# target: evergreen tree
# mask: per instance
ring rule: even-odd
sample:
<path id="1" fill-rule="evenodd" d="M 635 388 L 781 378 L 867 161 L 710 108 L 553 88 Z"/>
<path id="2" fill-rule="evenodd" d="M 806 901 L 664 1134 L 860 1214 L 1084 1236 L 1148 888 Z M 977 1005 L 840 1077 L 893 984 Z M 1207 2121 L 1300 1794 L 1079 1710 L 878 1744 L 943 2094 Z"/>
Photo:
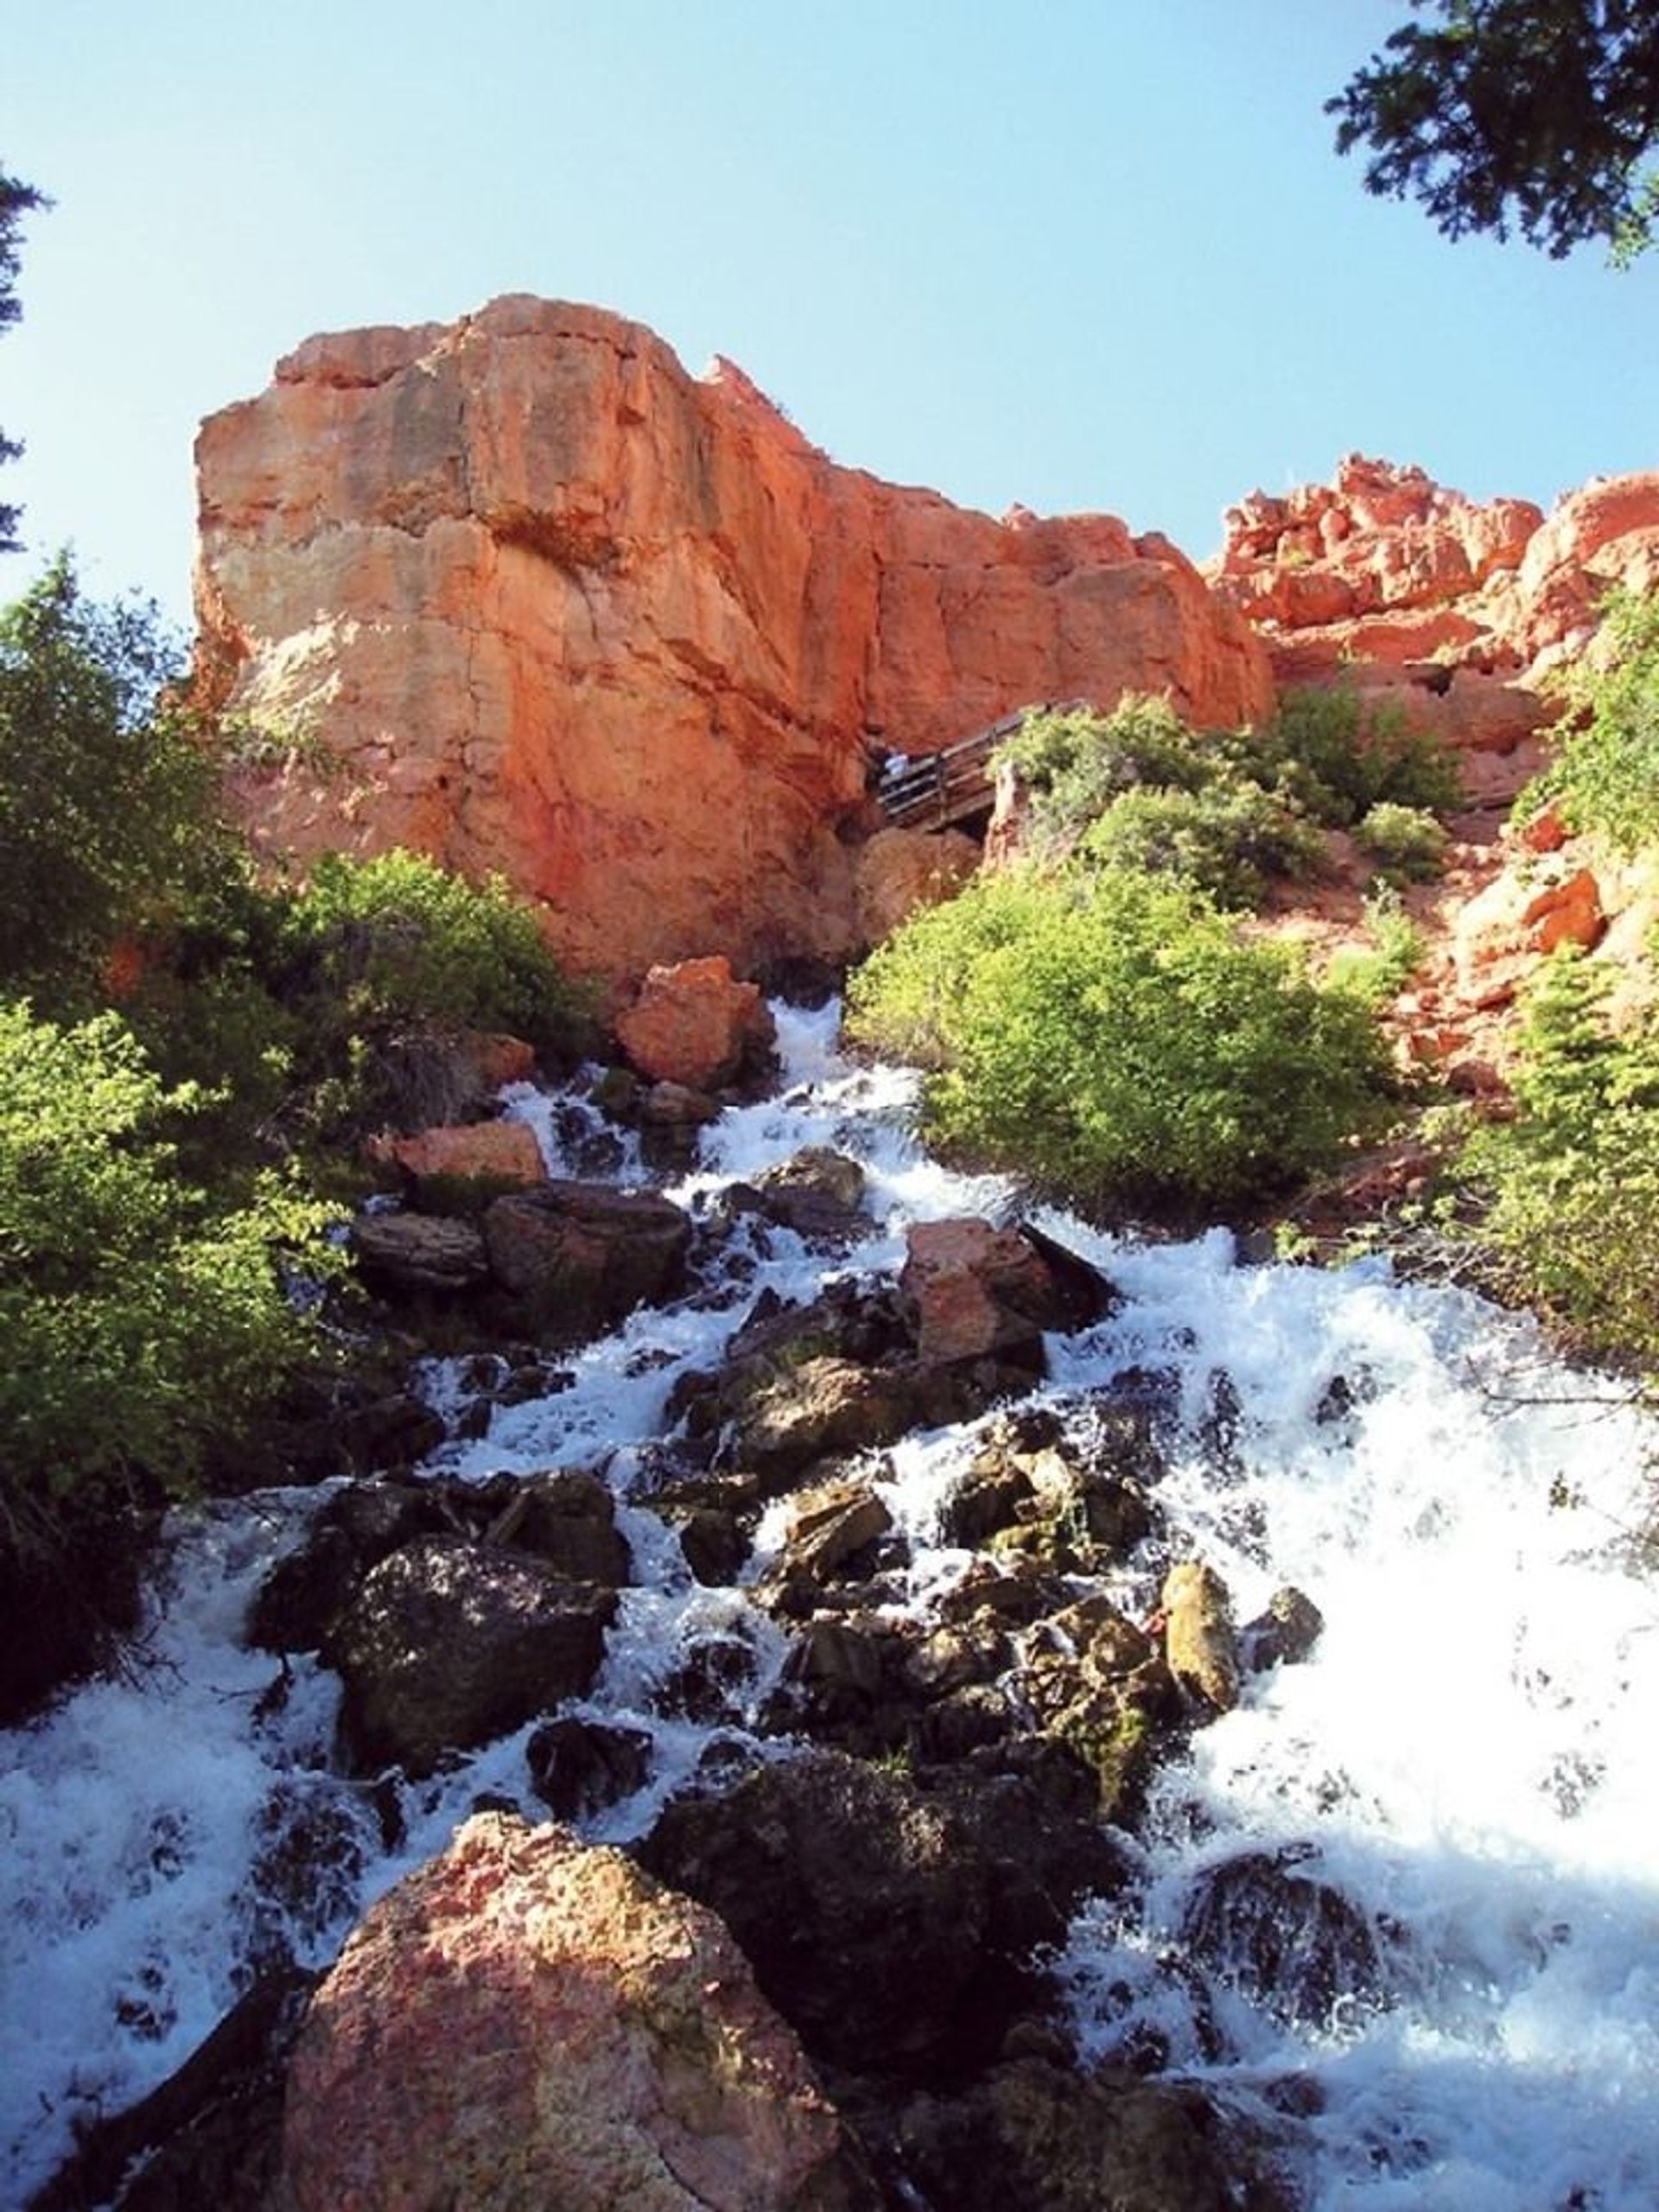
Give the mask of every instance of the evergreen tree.
<path id="1" fill-rule="evenodd" d="M 1448 238 L 1484 232 L 1504 239 L 1512 229 L 1555 258 L 1587 239 L 1605 238 L 1623 263 L 1650 244 L 1659 210 L 1659 172 L 1643 165 L 1659 143 L 1659 6 L 1652 0 L 1412 0 L 1432 20 L 1402 24 L 1326 107 L 1338 118 L 1337 150 L 1370 149 L 1363 180 L 1371 193 L 1417 199 Z"/>
<path id="2" fill-rule="evenodd" d="M 50 204 L 36 188 L 10 176 L 0 167 L 0 331 L 18 321 L 22 309 L 15 291 L 20 264 L 21 224 L 24 214 Z M 18 509 L 0 504 L 0 551 L 17 550 L 16 533 Z M 22 448 L 0 432 L 0 461 L 16 458 Z"/>

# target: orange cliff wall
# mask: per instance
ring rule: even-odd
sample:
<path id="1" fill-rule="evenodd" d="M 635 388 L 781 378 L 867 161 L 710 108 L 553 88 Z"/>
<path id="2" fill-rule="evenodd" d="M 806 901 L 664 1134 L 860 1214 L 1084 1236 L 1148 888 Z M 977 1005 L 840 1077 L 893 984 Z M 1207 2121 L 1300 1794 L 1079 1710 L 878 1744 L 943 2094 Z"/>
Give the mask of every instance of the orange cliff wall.
<path id="1" fill-rule="evenodd" d="M 1267 713 L 1274 696 L 1267 655 L 1248 623 L 1173 546 L 1104 516 L 990 518 L 831 463 L 728 363 L 696 381 L 650 331 L 597 309 L 509 296 L 456 323 L 314 337 L 279 365 L 272 388 L 207 420 L 199 439 L 200 664 L 207 693 L 274 737 L 307 740 L 276 768 L 244 775 L 241 802 L 263 841 L 300 852 L 411 845 L 474 874 L 494 868 L 543 906 L 552 941 L 578 969 L 635 976 L 652 961 L 717 949 L 747 963 L 787 950 L 841 955 L 856 942 L 853 848 L 861 828 L 868 749 L 933 750 L 1033 700 L 1084 698 L 1109 706 L 1127 690 L 1163 690 L 1198 724 L 1230 725 Z"/>

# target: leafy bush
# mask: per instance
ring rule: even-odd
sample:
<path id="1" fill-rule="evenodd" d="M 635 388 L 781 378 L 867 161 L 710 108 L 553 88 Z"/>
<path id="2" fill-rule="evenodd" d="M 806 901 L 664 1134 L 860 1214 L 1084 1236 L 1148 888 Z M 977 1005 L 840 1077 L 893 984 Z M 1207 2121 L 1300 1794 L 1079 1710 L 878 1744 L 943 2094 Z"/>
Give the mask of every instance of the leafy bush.
<path id="1" fill-rule="evenodd" d="M 1288 949 L 1240 941 L 1225 918 L 1185 884 L 1119 868 L 1087 880 L 1017 873 L 976 880 L 955 901 L 913 917 L 855 975 L 849 991 L 849 1032 L 857 1040 L 924 1066 L 923 1120 L 938 1141 L 1089 1201 L 1185 1205 L 1239 1200 L 1294 1180 L 1375 1120 L 1389 1081 L 1374 1021 L 1357 999 L 1318 989 Z"/>
<path id="2" fill-rule="evenodd" d="M 1333 956 L 1324 975 L 1327 988 L 1349 993 L 1374 1006 L 1395 997 L 1423 961 L 1425 947 L 1421 933 L 1403 910 L 1397 890 L 1386 883 L 1366 898 L 1363 916 L 1371 941 L 1370 947 L 1347 946 Z"/>
<path id="3" fill-rule="evenodd" d="M 226 842 L 214 812 L 215 766 L 180 716 L 157 706 L 164 685 L 178 674 L 179 658 L 152 608 L 128 603 L 100 607 L 83 597 L 68 560 L 60 558 L 22 598 L 0 613 L 0 987 L 29 990 L 55 1005 L 85 1004 L 95 995 L 100 966 L 118 938 L 141 934 L 167 919 L 221 862 Z"/>
<path id="4" fill-rule="evenodd" d="M 1039 840 L 1053 844 L 1067 843 L 1125 792 L 1151 788 L 1196 792 L 1213 779 L 1214 769 L 1205 758 L 1204 742 L 1184 723 L 1165 697 L 1129 696 L 1105 716 L 1085 708 L 1033 714 L 996 750 L 993 765 L 1012 764 L 1031 792 L 1031 821 Z"/>
<path id="5" fill-rule="evenodd" d="M 538 1045 L 557 1045 L 575 1016 L 576 1000 L 540 934 L 534 914 L 498 876 L 476 887 L 423 856 L 398 849 L 365 861 L 326 854 L 314 861 L 308 880 L 282 911 L 276 957 L 283 995 L 359 1035 L 373 1038 L 415 1020 L 509 1030 Z"/>
<path id="6" fill-rule="evenodd" d="M 1548 768 L 1521 796 L 1516 810 L 1529 813 L 1544 801 L 1554 800 L 1573 829 L 1596 831 L 1626 855 L 1659 838 L 1659 592 L 1645 596 L 1619 590 L 1609 595 L 1596 645 L 1560 681 L 1567 708 L 1566 731 Z"/>
<path id="7" fill-rule="evenodd" d="M 1439 840 L 1427 822 L 1413 834 L 1402 810 L 1449 809 L 1460 797 L 1455 763 L 1438 740 L 1411 727 L 1397 708 L 1367 708 L 1351 685 L 1289 692 L 1268 727 L 1195 734 L 1164 698 L 1128 696 L 1108 716 L 1084 709 L 1034 715 L 998 750 L 997 761 L 1014 765 L 1028 789 L 1032 846 L 1039 858 L 1072 853 L 1094 865 L 1132 865 L 1184 875 L 1227 906 L 1259 904 L 1269 877 L 1304 874 L 1318 863 L 1318 826 L 1349 827 L 1373 815 L 1369 833 L 1382 841 L 1385 868 L 1408 874 L 1426 868 Z"/>
<path id="8" fill-rule="evenodd" d="M 1108 868 L 1128 867 L 1179 876 L 1225 907 L 1249 909 L 1261 903 L 1269 878 L 1306 874 L 1321 856 L 1319 834 L 1283 801 L 1253 784 L 1233 786 L 1211 785 L 1194 792 L 1178 790 L 1131 791 L 1121 796 L 1084 833 L 1077 849 L 1079 861 Z"/>
<path id="9" fill-rule="evenodd" d="M 1629 1031 L 1615 1033 L 1605 1017 L 1608 972 L 1565 947 L 1548 963 L 1526 999 L 1519 1064 L 1512 1082 L 1515 1118 L 1478 1128 L 1465 1147 L 1459 1165 L 1483 1204 L 1478 1234 L 1497 1253 L 1505 1289 L 1525 1302 L 1548 1309 L 1602 1351 L 1636 1359 L 1650 1368 L 1659 1362 L 1659 1304 L 1655 1296 L 1656 1255 L 1659 1255 L 1659 1024 L 1651 1014 Z"/>
<path id="10" fill-rule="evenodd" d="M 1382 801 L 1442 814 L 1461 804 L 1461 782 L 1456 759 L 1436 736 L 1413 726 L 1395 703 L 1367 703 L 1351 683 L 1325 687 L 1299 687 L 1285 691 L 1274 722 L 1261 742 L 1262 776 L 1275 782 L 1328 827 L 1351 827 Z"/>
<path id="11" fill-rule="evenodd" d="M 1436 880 L 1444 870 L 1448 839 L 1445 828 L 1432 814 L 1421 808 L 1383 800 L 1372 805 L 1354 826 L 1355 842 L 1376 862 L 1384 879 L 1395 884 Z"/>
<path id="12" fill-rule="evenodd" d="M 269 1179 L 245 1206 L 219 1209 L 180 1176 L 174 1133 L 198 1103 L 192 1093 L 163 1087 L 119 1017 L 107 1013 L 71 1027 L 37 1020 L 23 1002 L 0 1004 L 0 1334 L 7 1351 L 0 1372 L 0 1530 L 14 1552 L 50 1544 L 55 1503 L 142 1475 L 168 1490 L 187 1488 L 208 1443 L 251 1421 L 315 1345 L 311 1327 L 283 1294 L 285 1269 L 331 1270 L 320 1211 Z"/>

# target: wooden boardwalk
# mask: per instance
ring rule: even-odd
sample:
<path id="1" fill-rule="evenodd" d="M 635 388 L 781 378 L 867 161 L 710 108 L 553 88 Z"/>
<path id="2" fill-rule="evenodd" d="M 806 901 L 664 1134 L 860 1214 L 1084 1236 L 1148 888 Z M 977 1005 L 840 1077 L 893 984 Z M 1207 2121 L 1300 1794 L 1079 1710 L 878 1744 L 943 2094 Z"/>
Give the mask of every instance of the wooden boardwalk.
<path id="1" fill-rule="evenodd" d="M 874 785 L 874 796 L 891 826 L 929 830 L 948 827 L 990 810 L 993 797 L 987 764 L 999 743 L 1016 731 L 1033 708 L 1023 708 L 990 726 L 932 754 L 893 755 Z"/>

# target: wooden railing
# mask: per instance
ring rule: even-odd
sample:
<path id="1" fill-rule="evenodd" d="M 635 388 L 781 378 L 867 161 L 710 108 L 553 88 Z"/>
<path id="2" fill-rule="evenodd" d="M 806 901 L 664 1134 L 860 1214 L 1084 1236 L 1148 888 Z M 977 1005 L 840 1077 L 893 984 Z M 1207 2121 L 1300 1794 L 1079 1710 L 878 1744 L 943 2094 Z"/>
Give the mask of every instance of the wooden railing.
<path id="1" fill-rule="evenodd" d="M 1076 698 L 1062 704 L 1036 701 L 1005 715 L 988 728 L 931 754 L 892 755 L 874 785 L 874 794 L 891 826 L 927 830 L 944 827 L 989 811 L 993 804 L 992 781 L 987 772 L 992 753 L 1032 715 L 1087 710 L 1090 702 Z"/>
<path id="2" fill-rule="evenodd" d="M 874 793 L 891 826 L 919 829 L 943 828 L 989 810 L 993 798 L 987 766 L 998 743 L 1018 729 L 1030 709 L 1023 709 L 986 728 L 931 754 L 893 755 L 877 781 Z"/>

